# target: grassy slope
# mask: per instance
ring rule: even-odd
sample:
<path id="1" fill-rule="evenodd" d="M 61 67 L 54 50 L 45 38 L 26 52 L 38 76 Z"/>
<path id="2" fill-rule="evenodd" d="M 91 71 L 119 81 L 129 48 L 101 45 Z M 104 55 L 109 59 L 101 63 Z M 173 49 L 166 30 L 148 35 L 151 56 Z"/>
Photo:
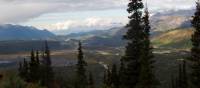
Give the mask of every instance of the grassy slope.
<path id="1" fill-rule="evenodd" d="M 187 49 L 191 47 L 191 44 L 190 39 L 193 32 L 193 30 L 191 29 L 175 29 L 170 31 L 169 31 L 153 38 L 152 40 L 153 44 L 157 47 L 173 48 L 180 49 Z"/>

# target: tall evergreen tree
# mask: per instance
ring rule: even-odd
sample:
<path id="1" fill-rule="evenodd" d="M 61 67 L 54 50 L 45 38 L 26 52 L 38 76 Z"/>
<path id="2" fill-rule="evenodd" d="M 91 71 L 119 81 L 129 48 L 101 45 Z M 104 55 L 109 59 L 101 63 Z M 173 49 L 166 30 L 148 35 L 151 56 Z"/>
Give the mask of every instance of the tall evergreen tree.
<path id="1" fill-rule="evenodd" d="M 35 56 L 36 60 L 35 64 L 36 72 L 35 70 L 36 80 L 39 81 L 40 81 L 41 77 L 41 71 L 42 73 L 41 69 L 39 57 L 39 51 L 37 49 L 36 54 L 36 58 Z"/>
<path id="2" fill-rule="evenodd" d="M 29 66 L 27 61 L 26 60 L 25 58 L 22 64 L 20 61 L 19 75 L 21 78 L 28 82 L 29 82 L 30 78 L 29 73 Z"/>
<path id="3" fill-rule="evenodd" d="M 193 47 L 192 47 L 191 51 L 191 55 L 190 60 L 192 64 L 191 63 L 192 72 L 190 78 L 191 76 L 191 82 L 192 84 L 190 88 L 199 88 L 200 86 L 200 82 L 199 84 L 200 80 L 200 4 L 199 0 L 195 3 L 197 4 L 196 9 L 196 11 L 193 17 L 193 20 L 191 21 L 192 25 L 193 26 L 195 30 L 193 36 L 192 34 L 192 39 L 191 39 Z"/>
<path id="4" fill-rule="evenodd" d="M 154 65 L 153 67 L 154 61 L 152 60 L 154 56 L 153 56 L 150 40 L 150 27 L 151 29 L 149 22 L 149 14 L 148 9 L 146 6 L 145 10 L 145 14 L 143 18 L 144 24 L 144 33 L 143 48 L 142 55 L 140 59 L 140 63 L 141 69 L 140 67 L 139 83 L 137 84 L 137 88 L 156 88 L 158 84 L 158 80 L 156 78 L 154 74 Z M 147 6 L 147 4 L 145 5 Z"/>
<path id="5" fill-rule="evenodd" d="M 111 81 L 112 83 L 111 88 L 119 88 L 119 78 L 116 64 L 113 64 L 111 74 Z"/>
<path id="6" fill-rule="evenodd" d="M 186 62 L 184 59 L 183 62 L 180 64 L 179 65 L 178 80 L 177 79 L 178 83 L 177 86 L 178 84 L 178 88 L 190 88 L 188 86 L 188 82 L 186 68 Z"/>
<path id="7" fill-rule="evenodd" d="M 127 40 L 128 44 L 126 47 L 125 55 L 121 58 L 124 59 L 126 70 L 126 79 L 123 80 L 125 84 L 125 87 L 123 88 L 135 88 L 136 84 L 138 83 L 140 71 L 140 60 L 143 52 L 142 50 L 143 46 L 144 34 L 144 29 L 142 17 L 142 10 L 144 6 L 143 5 L 142 0 L 130 0 L 129 5 L 128 3 L 128 8 L 127 10 L 130 15 L 129 18 L 130 20 L 126 27 L 128 30 L 126 34 L 125 36 L 124 34 L 124 39 Z"/>
<path id="8" fill-rule="evenodd" d="M 86 88 L 87 86 L 88 79 L 87 81 L 86 77 L 87 79 L 86 72 L 86 68 L 85 67 L 87 64 L 84 59 L 84 55 L 82 49 L 82 45 L 80 41 L 79 40 L 79 44 L 77 45 L 79 45 L 78 50 L 78 61 L 76 65 L 76 71 L 77 83 L 77 85 L 78 83 L 77 88 Z"/>
<path id="9" fill-rule="evenodd" d="M 54 74 L 53 69 L 51 65 L 50 51 L 49 48 L 47 41 L 45 43 L 45 49 L 44 54 L 43 61 L 41 69 L 43 72 L 42 73 L 42 77 L 41 81 L 42 85 L 47 86 L 49 88 L 53 88 L 54 80 Z"/>
<path id="10" fill-rule="evenodd" d="M 39 51 L 37 49 L 36 54 L 36 61 L 38 65 L 40 64 L 39 55 Z"/>
<path id="11" fill-rule="evenodd" d="M 44 58 L 43 57 L 44 61 L 44 64 L 48 66 L 51 66 L 51 62 L 52 64 L 50 56 L 50 52 L 49 48 L 48 43 L 49 42 L 45 41 L 45 45 Z"/>
<path id="12" fill-rule="evenodd" d="M 19 62 L 19 66 L 18 71 L 20 73 L 18 73 L 21 78 L 24 76 L 23 73 L 23 66 L 22 62 Z"/>
<path id="13" fill-rule="evenodd" d="M 29 77 L 30 75 L 30 81 L 33 82 L 37 82 L 38 81 L 37 78 L 37 73 L 36 75 L 37 69 L 38 69 L 36 60 L 35 55 L 35 53 L 32 49 L 30 59 L 31 59 L 29 65 L 30 72 Z"/>
<path id="14" fill-rule="evenodd" d="M 104 81 L 103 88 L 111 88 L 112 84 L 112 80 L 111 76 L 112 78 L 112 74 L 109 66 L 107 70 L 106 68 L 106 71 L 104 73 Z"/>
<path id="15" fill-rule="evenodd" d="M 103 80 L 103 87 L 101 88 L 106 88 L 107 80 L 107 73 L 108 72 L 104 71 Z"/>
<path id="16" fill-rule="evenodd" d="M 182 65 L 183 64 L 179 64 L 179 68 L 178 77 L 178 81 L 177 79 L 178 83 L 178 88 L 182 88 L 183 86 L 182 87 L 182 83 L 183 79 L 182 81 L 183 75 L 182 76 L 183 71 L 182 68 L 183 70 Z"/>
<path id="17" fill-rule="evenodd" d="M 187 71 L 186 60 L 183 60 L 182 69 L 183 79 L 182 77 L 183 82 L 182 80 L 183 87 L 181 88 L 189 88 L 188 75 Z"/>
<path id="18" fill-rule="evenodd" d="M 93 76 L 92 72 L 90 72 L 89 75 L 88 84 L 88 88 L 95 88 L 95 86 Z"/>
<path id="19" fill-rule="evenodd" d="M 121 59 L 121 62 L 119 72 L 119 84 L 120 88 L 124 88 L 126 83 L 124 83 L 125 81 L 123 80 L 126 80 L 126 76 L 127 77 L 125 73 L 126 71 L 126 70 L 123 59 Z"/>
<path id="20" fill-rule="evenodd" d="M 126 10 L 131 14 L 129 17 L 130 20 L 128 25 L 127 26 L 128 31 L 124 38 L 125 39 L 128 41 L 128 46 L 127 44 L 126 49 L 124 57 L 121 59 L 124 59 L 126 69 L 125 70 L 125 74 L 126 76 L 124 80 L 123 80 L 125 84 L 125 88 L 156 88 L 158 82 L 154 74 L 153 67 L 154 69 L 153 65 L 154 61 L 152 60 L 153 56 L 152 50 L 150 42 L 150 37 L 149 39 L 150 33 L 149 14 L 148 10 L 146 7 L 144 17 L 142 17 L 142 10 L 144 6 L 143 5 L 142 0 L 130 0 L 130 2 L 128 5 L 129 8 Z"/>

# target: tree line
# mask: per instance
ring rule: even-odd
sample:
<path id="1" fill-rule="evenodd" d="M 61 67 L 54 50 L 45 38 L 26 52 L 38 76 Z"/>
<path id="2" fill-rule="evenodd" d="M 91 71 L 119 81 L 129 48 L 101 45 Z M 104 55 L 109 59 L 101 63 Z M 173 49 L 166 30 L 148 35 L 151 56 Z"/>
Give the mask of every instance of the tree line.
<path id="1" fill-rule="evenodd" d="M 54 83 L 54 74 L 53 69 L 51 65 L 51 61 L 50 52 L 47 42 L 45 42 L 45 50 L 43 51 L 36 51 L 36 52 L 32 50 L 30 56 L 31 54 L 30 59 L 30 61 L 27 61 L 25 58 L 23 62 L 20 62 L 19 67 L 19 75 L 23 80 L 27 82 L 38 83 L 49 88 L 52 88 Z"/>
<path id="2" fill-rule="evenodd" d="M 129 13 L 129 17 L 130 21 L 126 26 L 127 32 L 122 38 L 127 41 L 127 43 L 124 56 L 121 57 L 121 63 L 119 67 L 115 64 L 107 69 L 105 69 L 103 80 L 103 84 L 102 88 L 159 88 L 160 83 L 155 74 L 155 70 L 156 68 L 154 64 L 155 62 L 153 52 L 153 48 L 150 41 L 150 30 L 151 28 L 149 18 L 149 13 L 147 5 L 144 6 L 142 0 L 130 0 L 128 6 L 127 12 Z M 191 40 L 193 46 L 191 50 L 191 55 L 187 58 L 183 59 L 179 65 L 178 71 L 178 75 L 171 75 L 171 83 L 168 88 L 196 88 L 200 87 L 200 28 L 200 2 L 197 0 L 196 12 L 195 12 L 191 22 L 195 30 Z M 58 88 L 53 85 L 55 83 L 54 76 L 54 72 L 51 63 L 50 50 L 46 41 L 44 51 L 34 51 L 32 50 L 31 54 L 30 61 L 24 60 L 19 67 L 19 74 L 21 78 L 28 82 L 40 83 L 43 86 L 50 88 Z M 88 72 L 86 69 L 87 63 L 84 59 L 84 54 L 82 50 L 82 45 L 80 41 L 78 44 L 78 54 L 77 58 L 78 58 L 76 66 L 76 75 L 75 82 L 73 88 L 96 88 L 95 83 L 92 72 Z M 187 67 L 190 67 L 191 72 L 188 73 Z"/>

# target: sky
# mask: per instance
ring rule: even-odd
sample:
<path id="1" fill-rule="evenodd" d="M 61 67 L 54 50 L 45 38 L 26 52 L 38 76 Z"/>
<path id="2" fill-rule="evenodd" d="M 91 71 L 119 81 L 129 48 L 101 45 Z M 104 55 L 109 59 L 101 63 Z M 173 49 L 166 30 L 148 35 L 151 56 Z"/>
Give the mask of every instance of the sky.
<path id="1" fill-rule="evenodd" d="M 82 28 L 96 28 L 94 27 L 101 29 L 101 28 L 105 29 L 105 27 L 109 27 L 125 25 L 128 21 L 127 17 L 128 13 L 126 12 L 128 0 L 0 0 L 0 24 L 15 24 L 29 26 L 33 26 L 40 29 L 47 29 L 51 31 L 67 30 L 71 29 Z M 147 0 L 149 9 L 151 13 L 161 12 L 169 10 L 191 9 L 195 7 L 195 0 Z"/>

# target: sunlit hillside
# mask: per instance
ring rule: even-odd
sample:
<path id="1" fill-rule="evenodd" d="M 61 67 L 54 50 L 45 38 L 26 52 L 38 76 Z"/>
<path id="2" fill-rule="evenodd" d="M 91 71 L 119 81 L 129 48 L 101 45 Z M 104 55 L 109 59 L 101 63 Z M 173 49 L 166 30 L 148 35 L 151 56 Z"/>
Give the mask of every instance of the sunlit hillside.
<path id="1" fill-rule="evenodd" d="M 152 39 L 153 44 L 157 47 L 173 48 L 182 48 L 186 49 L 191 48 L 191 43 L 190 39 L 192 34 L 193 34 L 193 29 L 189 28 L 191 29 L 176 29 L 168 31 L 157 36 L 153 38 Z"/>

